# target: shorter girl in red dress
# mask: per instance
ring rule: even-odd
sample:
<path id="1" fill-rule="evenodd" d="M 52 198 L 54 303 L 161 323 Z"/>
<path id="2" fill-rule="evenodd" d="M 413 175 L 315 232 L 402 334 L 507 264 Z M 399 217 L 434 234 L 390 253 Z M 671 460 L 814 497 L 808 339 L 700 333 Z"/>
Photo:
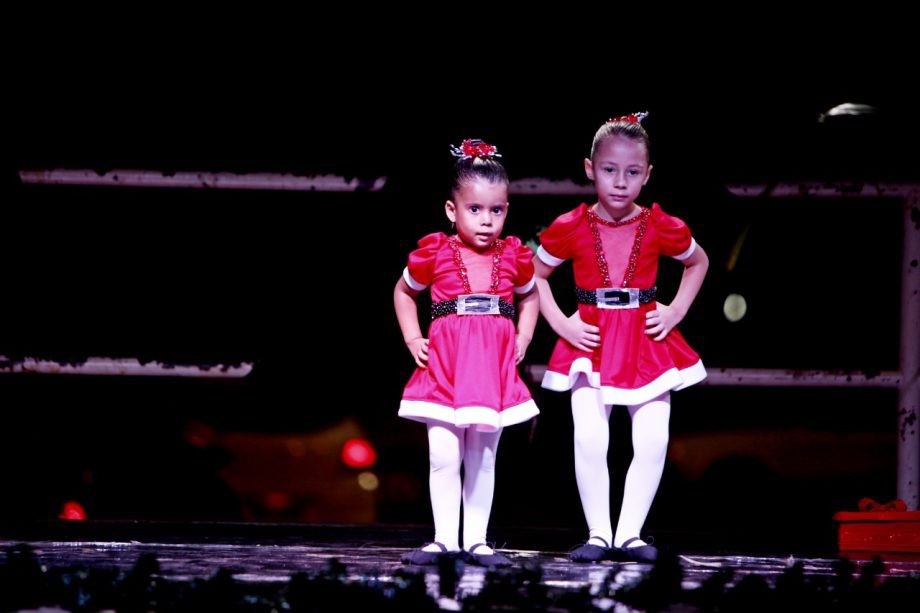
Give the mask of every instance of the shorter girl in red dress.
<path id="1" fill-rule="evenodd" d="M 656 492 L 663 470 L 667 450 L 671 392 L 701 381 L 707 375 L 700 359 L 674 327 L 685 317 L 701 286 L 708 267 L 708 258 L 682 220 L 666 214 L 656 203 L 646 209 L 635 202 L 650 175 L 648 135 L 640 122 L 647 114 L 637 113 L 611 119 L 597 131 L 584 169 L 597 190 L 597 203 L 581 206 L 558 217 L 540 236 L 541 243 L 535 262 L 542 314 L 560 337 L 543 379 L 543 388 L 559 391 L 570 391 L 574 424 L 576 481 L 589 530 L 589 540 L 569 554 L 574 561 L 593 562 L 605 559 L 654 560 L 658 551 L 639 537 Z M 625 405 L 631 417 L 634 455 L 625 480 L 623 500 L 615 535 L 611 529 L 607 459 L 611 405 Z M 572 259 L 578 306 L 573 316 L 563 315 L 546 280 L 558 265 Z M 679 287 L 671 304 L 656 302 L 656 279 L 659 257 L 673 257 L 686 267 Z"/>
<path id="2" fill-rule="evenodd" d="M 456 235 L 430 234 L 420 240 L 394 290 L 395 311 L 406 344 L 418 367 L 404 390 L 398 415 L 426 423 L 428 431 L 430 468 L 429 484 L 435 527 L 435 541 L 402 557 L 404 563 L 433 564 L 441 556 L 461 551 L 459 537 L 461 499 L 464 511 L 463 550 L 467 561 L 487 566 L 508 566 L 512 562 L 486 545 L 486 532 L 493 499 L 497 447 L 503 427 L 529 420 L 539 412 L 517 370 L 531 340 L 539 310 L 531 251 L 517 237 L 500 238 L 508 211 L 508 178 L 495 147 L 479 140 L 467 140 L 451 150 L 456 159 L 450 199 L 445 204 L 446 215 L 456 228 Z M 416 299 L 419 293 L 430 286 L 432 305 L 428 339 L 421 334 Z M 518 300 L 517 327 L 515 323 L 515 296 Z M 465 475 L 461 483 L 461 464 Z"/>

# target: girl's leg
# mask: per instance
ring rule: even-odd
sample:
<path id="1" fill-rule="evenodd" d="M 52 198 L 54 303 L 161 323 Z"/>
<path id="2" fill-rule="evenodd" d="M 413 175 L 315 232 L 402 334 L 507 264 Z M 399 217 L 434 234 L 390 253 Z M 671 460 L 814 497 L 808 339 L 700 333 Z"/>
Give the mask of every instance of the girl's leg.
<path id="1" fill-rule="evenodd" d="M 435 528 L 435 541 L 443 544 L 450 551 L 460 551 L 458 540 L 460 517 L 461 478 L 460 469 L 463 458 L 463 429 L 454 426 L 428 424 L 429 457 L 430 465 L 429 485 Z M 423 551 L 439 552 L 440 548 L 433 544 L 423 548 Z"/>
<path id="2" fill-rule="evenodd" d="M 471 427 L 467 429 L 465 436 L 463 498 L 464 514 L 463 543 L 464 549 L 468 549 L 474 545 L 485 542 L 494 493 L 496 456 L 501 430 L 494 432 L 480 432 Z M 494 552 L 488 547 L 480 547 L 476 549 L 476 554 L 490 554 Z"/>
<path id="3" fill-rule="evenodd" d="M 634 455 L 626 476 L 623 500 L 613 546 L 621 547 L 625 540 L 639 536 L 658 488 L 664 467 L 669 437 L 670 395 L 666 393 L 661 396 L 642 405 L 627 406 L 632 422 L 632 439 Z M 630 542 L 631 547 L 646 545 L 642 540 Z"/>
<path id="4" fill-rule="evenodd" d="M 585 377 L 581 376 L 573 388 L 571 400 L 574 425 L 574 449 L 576 480 L 583 509 L 589 530 L 589 542 L 593 536 L 603 540 L 603 542 L 596 540 L 590 544 L 608 546 L 612 544 L 612 532 L 610 514 L 609 491 L 610 487 L 607 461 L 610 407 L 604 405 L 601 399 L 600 391 L 588 385 Z"/>

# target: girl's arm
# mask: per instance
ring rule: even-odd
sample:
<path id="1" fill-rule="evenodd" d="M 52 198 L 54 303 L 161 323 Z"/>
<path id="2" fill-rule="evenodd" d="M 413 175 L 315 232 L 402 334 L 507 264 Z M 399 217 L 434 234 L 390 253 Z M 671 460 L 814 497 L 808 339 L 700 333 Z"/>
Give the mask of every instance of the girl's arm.
<path id="1" fill-rule="evenodd" d="M 394 305 L 398 322 L 405 342 L 417 365 L 422 368 L 427 368 L 429 340 L 423 337 L 419 322 L 416 298 L 420 292 L 409 287 L 404 278 L 400 277 L 394 289 Z"/>
<path id="2" fill-rule="evenodd" d="M 600 345 L 599 327 L 582 322 L 578 310 L 570 317 L 565 316 L 556 302 L 549 285 L 548 278 L 554 269 L 535 256 L 534 261 L 537 289 L 539 296 L 540 311 L 554 331 L 574 347 L 584 351 L 591 351 Z"/>
<path id="3" fill-rule="evenodd" d="M 518 300 L 518 320 L 515 347 L 516 345 L 516 365 L 521 362 L 532 339 L 537 320 L 539 313 L 539 301 L 538 292 L 535 288 Z"/>
<path id="4" fill-rule="evenodd" d="M 659 303 L 656 310 L 648 312 L 646 316 L 646 334 L 653 336 L 655 341 L 662 341 L 674 327 L 684 318 L 695 299 L 700 289 L 709 266 L 709 257 L 698 243 L 696 248 L 688 258 L 682 261 L 685 267 L 679 287 L 674 299 L 670 305 L 666 305 Z"/>

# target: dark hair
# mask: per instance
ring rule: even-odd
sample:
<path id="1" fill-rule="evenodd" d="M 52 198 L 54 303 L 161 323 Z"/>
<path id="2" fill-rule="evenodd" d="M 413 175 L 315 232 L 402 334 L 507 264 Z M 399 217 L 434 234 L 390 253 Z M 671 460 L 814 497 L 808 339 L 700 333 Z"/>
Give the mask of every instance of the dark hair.
<path id="1" fill-rule="evenodd" d="M 450 187 L 452 195 L 457 193 L 463 184 L 480 177 L 492 183 L 503 183 L 507 185 L 509 181 L 508 175 L 502 164 L 493 157 L 474 157 L 457 159 L 455 163 Z"/>
<path id="2" fill-rule="evenodd" d="M 645 146 L 647 154 L 647 158 L 650 159 L 650 146 L 649 137 L 646 131 L 638 121 L 630 121 L 624 118 L 618 118 L 618 119 L 607 122 L 600 127 L 595 134 L 592 144 L 590 157 L 593 161 L 596 152 L 603 141 L 614 136 L 623 136 L 630 139 L 642 142 Z"/>

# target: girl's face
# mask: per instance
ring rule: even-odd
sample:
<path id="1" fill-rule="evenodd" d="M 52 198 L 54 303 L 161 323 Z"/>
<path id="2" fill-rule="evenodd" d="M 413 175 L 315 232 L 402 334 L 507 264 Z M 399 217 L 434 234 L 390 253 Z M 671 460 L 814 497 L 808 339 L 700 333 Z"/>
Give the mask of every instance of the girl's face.
<path id="1" fill-rule="evenodd" d="M 615 135 L 603 141 L 595 151 L 594 159 L 585 159 L 585 170 L 588 178 L 594 182 L 598 196 L 599 214 L 612 220 L 617 220 L 627 216 L 634 211 L 636 199 L 649 178 L 652 167 L 648 162 L 648 153 L 643 142 L 619 135 Z"/>
<path id="2" fill-rule="evenodd" d="M 484 250 L 490 247 L 494 241 L 501 236 L 508 210 L 508 187 L 503 181 L 494 183 L 479 177 L 461 183 L 460 189 L 453 193 L 453 200 L 448 200 L 445 205 L 447 217 L 456 224 L 457 233 L 461 240 L 469 246 L 478 250 Z"/>

